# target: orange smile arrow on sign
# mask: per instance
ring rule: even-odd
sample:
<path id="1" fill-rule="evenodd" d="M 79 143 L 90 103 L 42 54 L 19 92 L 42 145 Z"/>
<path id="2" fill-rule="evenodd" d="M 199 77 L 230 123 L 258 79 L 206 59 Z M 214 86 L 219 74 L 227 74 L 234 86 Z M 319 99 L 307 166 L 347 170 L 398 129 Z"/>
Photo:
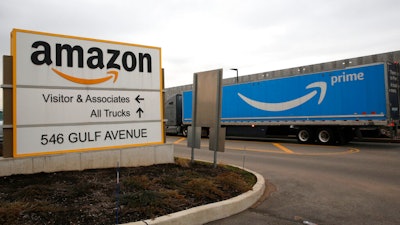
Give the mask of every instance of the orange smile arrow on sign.
<path id="1" fill-rule="evenodd" d="M 57 74 L 65 79 L 75 83 L 87 85 L 90 85 L 102 83 L 107 81 L 114 77 L 114 78 L 113 82 L 115 83 L 118 77 L 118 71 L 112 70 L 113 71 L 108 71 L 107 74 L 111 74 L 111 75 L 106 77 L 94 79 L 89 79 L 73 77 L 73 76 L 66 74 L 56 69 L 52 68 L 53 71 Z"/>

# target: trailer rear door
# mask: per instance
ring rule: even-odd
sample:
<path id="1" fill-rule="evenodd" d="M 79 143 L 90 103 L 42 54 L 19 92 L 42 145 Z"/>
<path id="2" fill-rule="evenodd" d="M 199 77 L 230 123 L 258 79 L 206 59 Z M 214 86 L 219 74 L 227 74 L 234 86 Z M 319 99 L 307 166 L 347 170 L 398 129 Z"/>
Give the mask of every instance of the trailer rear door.
<path id="1" fill-rule="evenodd" d="M 388 92 L 389 108 L 390 118 L 394 120 L 399 120 L 400 116 L 399 108 L 400 98 L 400 81 L 399 64 L 397 63 L 388 63 L 387 66 L 387 70 L 388 77 L 387 75 L 388 82 L 387 80 L 388 86 L 387 90 Z"/>

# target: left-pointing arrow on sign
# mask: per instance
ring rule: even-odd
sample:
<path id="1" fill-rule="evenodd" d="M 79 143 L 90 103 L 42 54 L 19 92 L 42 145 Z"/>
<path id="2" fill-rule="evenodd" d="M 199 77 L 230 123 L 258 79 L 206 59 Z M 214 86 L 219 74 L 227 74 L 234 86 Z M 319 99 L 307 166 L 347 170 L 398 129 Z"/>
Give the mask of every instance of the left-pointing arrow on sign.
<path id="1" fill-rule="evenodd" d="M 140 98 L 140 95 L 138 95 L 135 99 L 139 104 L 141 100 L 144 100 L 144 98 Z"/>
<path id="2" fill-rule="evenodd" d="M 144 112 L 139 106 L 139 109 L 135 112 L 139 114 L 139 118 L 141 118 L 142 113 L 144 113 Z"/>

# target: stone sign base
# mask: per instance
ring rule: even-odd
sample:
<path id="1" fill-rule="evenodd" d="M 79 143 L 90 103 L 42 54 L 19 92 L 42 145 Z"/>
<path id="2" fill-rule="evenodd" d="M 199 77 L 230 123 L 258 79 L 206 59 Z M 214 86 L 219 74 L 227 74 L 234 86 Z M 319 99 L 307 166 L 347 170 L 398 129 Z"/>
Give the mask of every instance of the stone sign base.
<path id="1" fill-rule="evenodd" d="M 144 166 L 156 164 L 173 163 L 174 159 L 173 153 L 174 148 L 172 144 L 166 144 L 162 145 L 146 146 L 141 147 L 118 149 L 96 151 L 73 153 L 32 157 L 22 158 L 0 158 L 0 176 L 7 176 L 17 174 L 30 174 L 43 172 L 76 171 L 90 169 L 111 168 L 115 168 L 119 165 L 121 167 L 127 167 Z"/>

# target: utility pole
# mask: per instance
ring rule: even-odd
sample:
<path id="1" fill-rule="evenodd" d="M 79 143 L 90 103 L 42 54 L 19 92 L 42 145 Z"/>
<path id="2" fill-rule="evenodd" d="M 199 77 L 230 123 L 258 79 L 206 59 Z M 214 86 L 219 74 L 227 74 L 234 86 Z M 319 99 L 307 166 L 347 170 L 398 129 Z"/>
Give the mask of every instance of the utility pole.
<path id="1" fill-rule="evenodd" d="M 232 70 L 236 71 L 236 83 L 240 82 L 239 81 L 238 74 L 238 69 L 236 68 L 232 68 L 229 70 Z"/>

